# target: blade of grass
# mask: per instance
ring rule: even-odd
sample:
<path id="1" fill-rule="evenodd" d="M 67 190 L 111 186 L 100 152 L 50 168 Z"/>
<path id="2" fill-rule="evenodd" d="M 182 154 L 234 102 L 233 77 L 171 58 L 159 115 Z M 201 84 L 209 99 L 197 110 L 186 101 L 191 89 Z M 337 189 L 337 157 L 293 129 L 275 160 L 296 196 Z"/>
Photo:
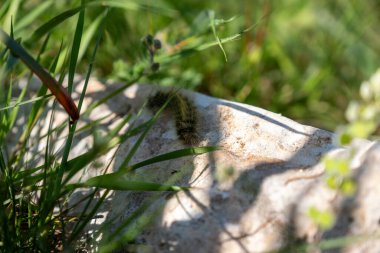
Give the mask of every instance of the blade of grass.
<path id="1" fill-rule="evenodd" d="M 154 192 L 148 198 L 144 200 L 142 204 L 138 206 L 136 210 L 131 213 L 109 236 L 104 237 L 101 243 L 100 248 L 100 252 L 112 252 L 112 250 L 116 249 L 120 243 L 127 243 L 131 240 L 133 240 L 133 235 L 136 235 L 136 231 L 141 231 L 141 228 L 137 229 L 135 228 L 131 231 L 129 226 L 132 226 L 138 222 L 139 217 L 143 219 L 147 216 L 153 217 L 157 217 L 159 212 L 163 209 L 160 208 L 165 205 L 166 201 L 161 201 L 168 196 L 164 196 L 161 192 Z M 105 235 L 109 235 L 109 229 L 106 228 L 111 224 L 114 224 L 115 220 L 119 217 L 116 214 L 113 219 L 109 219 L 101 225 L 97 233 L 102 233 Z M 178 174 L 170 176 L 165 183 L 167 185 L 172 185 L 176 183 L 180 177 L 182 179 L 187 170 L 181 170 Z M 153 211 L 148 209 L 153 208 Z"/>
<path id="2" fill-rule="evenodd" d="M 102 37 L 104 28 L 104 24 L 108 14 L 108 7 L 103 13 L 103 17 L 102 24 L 98 32 L 98 35 L 95 47 L 92 56 L 83 87 L 79 101 L 78 107 L 80 112 L 82 106 L 87 87 L 89 81 L 90 75 L 92 71 L 93 63 L 95 61 L 96 53 Z M 70 127 L 67 145 L 65 145 L 65 148 L 61 164 L 62 167 L 62 164 L 64 169 L 67 165 L 67 161 L 68 155 L 70 149 L 73 136 L 76 128 L 76 124 L 74 124 Z M 82 25 L 82 29 L 83 31 L 84 13 L 84 7 L 81 12 L 80 17 L 83 15 L 82 18 L 78 18 L 78 25 Z M 62 179 L 63 173 L 63 169 L 61 169 L 61 173 L 60 176 Z M 78 49 L 75 54 L 80 54 L 79 53 L 79 46 Z M 85 3 L 86 2 L 82 0 L 82 7 Z M 78 55 L 75 57 L 77 58 L 79 56 Z M 127 121 L 129 120 L 128 118 Z"/>
<path id="3" fill-rule="evenodd" d="M 218 45 L 223 53 L 226 63 L 227 61 L 227 56 L 220 39 L 216 32 L 215 23 L 215 12 L 213 11 L 209 11 L 208 14 L 210 21 L 210 25 L 212 29 L 214 36 L 218 44 Z"/>
<path id="4" fill-rule="evenodd" d="M 117 136 L 119 130 L 130 120 L 132 115 L 128 115 L 120 124 L 107 135 L 111 140 L 104 140 L 103 145 L 95 145 L 91 150 L 68 161 L 67 165 L 66 170 L 69 174 L 65 176 L 65 180 L 63 181 L 63 185 L 67 184 L 74 175 L 79 171 L 102 155 L 104 154 L 117 145 L 123 142 L 128 138 L 137 134 L 144 130 L 147 124 L 146 123 L 139 126 L 130 130 L 121 136 Z M 35 185 L 43 179 L 43 173 L 37 171 L 41 171 L 44 167 L 44 164 L 35 168 L 30 168 L 27 170 L 17 172 L 14 176 L 14 181 L 24 180 L 24 186 L 30 186 Z"/>
<path id="5" fill-rule="evenodd" d="M 59 197 L 59 195 L 62 191 L 61 186 L 62 181 L 63 173 L 67 168 L 67 161 L 69 152 L 74 134 L 76 127 L 76 122 L 69 129 L 69 134 L 68 139 L 64 148 L 64 152 L 61 165 L 59 166 L 58 177 L 56 181 L 55 190 L 54 196 Z M 95 60 L 96 53 L 101 40 L 104 28 L 104 23 L 106 19 L 108 12 L 108 7 L 104 12 L 102 23 L 101 27 L 98 32 L 98 37 L 92 56 L 89 67 L 87 73 L 84 85 L 80 98 L 78 106 L 80 112 L 86 91 L 91 72 L 92 72 L 92 67 Z M 72 61 L 73 55 L 71 55 L 70 67 L 71 66 L 75 65 L 78 58 L 80 42 L 82 36 L 84 19 L 84 8 L 82 8 L 78 20 L 77 26 L 76 33 L 74 37 L 74 43 L 76 42 L 78 45 L 76 49 L 72 49 L 72 54 L 74 53 L 75 62 Z M 74 73 L 73 71 L 71 76 L 70 71 L 76 70 L 72 66 L 69 71 L 69 83 L 73 81 Z M 94 148 L 90 154 L 92 155 L 100 151 Z M 82 168 L 83 162 L 87 163 L 82 158 L 79 162 Z M 83 222 L 80 231 L 86 224 L 86 222 Z M 81 1 L 82 7 L 83 7 L 86 1 Z M 71 175 L 75 175 L 76 172 L 70 171 Z M 70 179 L 70 174 L 66 179 L 66 180 Z M 105 143 L 105 148 L 106 148 L 108 143 Z M 64 186 L 66 186 L 66 182 L 65 180 Z M 101 202 L 97 204 L 100 206 Z"/>
<path id="6" fill-rule="evenodd" d="M 5 1 L 2 5 L 0 9 L 0 21 L 6 13 L 10 5 L 11 0 L 7 0 L 9 1 Z"/>
<path id="7" fill-rule="evenodd" d="M 13 250 L 15 236 L 13 230 L 13 224 L 11 224 L 9 217 L 9 213 L 5 207 L 5 206 L 1 208 L 0 209 L 0 222 L 2 234 L 0 231 L 0 235 L 2 235 L 2 238 L 4 245 L 9 245 L 7 249 Z M 4 148 L 0 147 L 0 168 L 1 174 L 0 180 L 2 187 L 0 187 L 0 200 L 3 206 L 5 202 L 9 197 L 9 194 L 7 193 L 9 186 L 7 177 L 8 173 L 8 169 L 6 165 L 6 161 L 4 155 L 3 149 Z"/>
<path id="8" fill-rule="evenodd" d="M 141 132 L 141 128 L 135 128 L 139 130 L 139 131 L 135 133 L 129 133 L 121 137 L 117 137 L 114 141 L 111 141 L 112 144 L 107 146 L 107 149 L 97 147 L 83 154 L 68 161 L 67 166 L 67 170 L 69 173 L 65 178 L 62 185 L 66 185 L 75 174 L 89 164 L 118 144 L 123 142 L 126 138 L 132 136 Z M 43 170 L 43 165 L 35 168 L 31 168 L 27 170 L 19 172 L 13 177 L 16 182 L 23 180 L 23 185 L 26 187 L 35 185 L 39 183 L 43 178 L 43 173 L 38 171 Z"/>
<path id="9" fill-rule="evenodd" d="M 52 189 L 54 180 L 50 180 L 52 175 L 54 179 L 54 175 L 57 173 L 52 168 L 50 160 L 49 151 L 51 149 L 50 144 L 51 144 L 50 140 L 50 136 L 49 134 L 46 142 L 45 153 L 45 158 L 43 166 L 42 177 L 42 184 L 40 188 L 40 196 L 38 199 L 38 214 L 39 214 L 36 218 L 37 227 L 42 228 L 52 219 L 53 213 L 53 208 L 56 203 L 49 198 L 50 194 L 49 193 L 50 189 Z M 52 111 L 49 122 L 49 129 L 52 127 L 53 123 L 55 107 L 53 105 Z M 36 229 L 35 231 L 34 237 L 38 236 L 37 234 L 40 229 Z"/>
<path id="10" fill-rule="evenodd" d="M 101 41 L 103 35 L 105 22 L 107 18 L 109 12 L 109 8 L 107 8 L 103 13 L 101 16 L 102 17 L 101 21 L 102 21 L 100 26 L 98 30 L 98 34 L 94 50 L 93 51 L 93 52 L 87 73 L 84 86 L 82 91 L 78 106 L 80 113 L 84 98 L 84 97 L 86 93 L 88 82 L 89 79 L 92 71 L 93 65 L 95 61 L 97 51 Z"/>
<path id="11" fill-rule="evenodd" d="M 74 121 L 72 125 L 69 126 L 69 135 L 67 139 L 66 143 L 64 147 L 64 152 L 60 166 L 55 166 L 46 176 L 42 175 L 45 180 L 45 185 L 48 184 L 49 191 L 44 191 L 46 192 L 45 197 L 41 205 L 42 206 L 38 217 L 36 233 L 42 229 L 47 223 L 54 222 L 53 211 L 56 205 L 59 198 L 62 186 L 62 179 L 68 155 L 72 142 L 75 130 L 76 122 Z M 80 44 L 80 37 L 82 33 L 83 28 L 79 26 L 83 26 L 84 20 L 84 8 L 82 8 L 78 19 L 78 23 L 75 35 L 74 36 L 74 42 L 73 48 L 76 48 L 75 43 L 78 43 L 78 36 L 79 38 L 79 44 Z M 70 67 L 74 61 L 76 66 L 76 62 L 78 51 L 78 49 L 72 49 L 70 57 Z M 62 67 L 62 72 L 60 76 L 60 82 L 62 82 L 64 77 L 64 70 Z M 73 69 L 71 66 L 70 71 L 75 71 L 75 65 Z M 44 241 L 47 235 L 45 233 L 45 237 L 41 238 Z M 54 62 L 52 66 L 57 66 Z M 79 117 L 79 110 L 77 110 L 78 115 Z M 78 48 L 80 45 L 77 45 Z M 83 0 L 82 5 L 83 7 Z"/>
<path id="12" fill-rule="evenodd" d="M 0 145 L 3 145 L 5 138 L 9 132 L 11 128 L 11 115 L 13 111 L 14 110 L 7 110 L 0 114 Z M 6 93 L 5 100 L 4 102 L 6 106 L 10 104 L 10 102 L 12 95 L 12 88 L 11 90 L 12 84 L 12 79 L 11 77 L 9 82 L 10 82 L 8 90 Z"/>
<path id="13" fill-rule="evenodd" d="M 96 0 L 89 3 L 88 2 L 88 6 L 107 6 L 111 7 L 122 8 L 126 10 L 139 11 L 149 11 L 160 15 L 164 15 L 169 17 L 173 17 L 173 18 L 178 16 L 178 12 L 176 10 L 167 8 L 162 8 L 162 2 L 159 4 L 152 4 L 155 2 L 148 2 L 142 3 L 138 1 L 134 1 L 114 0 Z"/>
<path id="14" fill-rule="evenodd" d="M 81 187 L 95 187 L 107 189 L 111 190 L 134 191 L 179 191 L 184 190 L 189 188 L 187 187 L 183 187 L 149 182 L 139 181 L 134 181 L 128 180 L 128 178 L 124 176 L 119 172 L 112 173 L 103 175 L 91 178 L 84 183 L 68 185 L 67 188 L 74 187 L 76 188 Z"/>
<path id="15" fill-rule="evenodd" d="M 6 195 L 5 200 L 8 199 L 10 200 L 10 204 L 8 207 L 8 211 L 6 215 L 6 223 L 11 228 L 8 230 L 12 239 L 11 238 L 12 241 L 17 240 L 16 231 L 14 230 L 16 223 L 16 212 L 17 212 L 16 208 L 17 204 L 16 199 L 16 191 L 12 176 L 12 168 L 6 166 L 6 162 L 4 154 L 0 148 L 0 167 L 2 174 L 1 180 L 3 181 L 2 189 L 0 190 L 6 191 Z M 0 203 L 4 204 L 4 201 Z M 5 193 L 4 191 L 3 194 Z"/>
<path id="16" fill-rule="evenodd" d="M 26 84 L 24 88 L 23 88 L 16 101 L 14 105 L 12 106 L 7 106 L 9 109 L 9 107 L 12 108 L 9 118 L 8 128 L 11 129 L 14 125 L 15 121 L 16 121 L 19 110 L 19 105 L 24 104 L 25 104 L 25 102 L 21 102 L 25 95 L 29 85 L 28 86 L 29 82 L 28 80 L 27 86 Z M 9 97 L 9 100 L 11 100 L 11 97 Z M 31 75 L 29 79 L 30 80 L 31 79 Z M 10 88 L 9 90 L 11 91 L 12 89 Z M 9 86 L 12 87 L 12 86 L 13 85 Z"/>
<path id="17" fill-rule="evenodd" d="M 52 30 L 67 19 L 73 16 L 78 13 L 81 9 L 81 7 L 77 7 L 77 8 L 70 9 L 54 17 L 47 22 L 40 26 L 32 35 L 29 39 L 27 39 L 26 43 L 30 43 L 38 41 L 40 38 Z"/>
<path id="18" fill-rule="evenodd" d="M 114 115 L 111 111 L 109 114 L 102 117 L 98 119 L 92 121 L 84 125 L 78 129 L 76 130 L 75 135 L 76 136 L 86 131 L 87 130 L 93 129 L 94 127 L 98 125 L 103 121 L 107 119 L 112 120 Z M 52 133 L 54 132 L 58 132 L 62 131 L 65 127 L 65 125 L 61 125 L 55 127 L 46 133 L 41 135 L 38 139 L 32 141 L 35 143 L 42 141 L 43 141 L 43 139 L 47 137 L 47 135 Z M 60 139 L 65 139 L 68 137 L 66 136 L 60 136 L 58 140 L 57 141 Z"/>
<path id="19" fill-rule="evenodd" d="M 171 160 L 186 156 L 193 155 L 198 155 L 215 151 L 219 150 L 221 148 L 210 146 L 208 147 L 203 147 L 189 148 L 178 150 L 161 155 L 145 160 L 142 162 L 138 163 L 126 168 L 125 171 L 132 171 L 145 166 L 156 163 L 164 161 Z M 122 168 L 120 169 L 124 171 Z"/>
<path id="20" fill-rule="evenodd" d="M 74 228 L 69 240 L 70 241 L 74 239 L 84 228 L 86 225 L 96 213 L 99 208 L 100 207 L 102 202 L 103 202 L 110 192 L 109 188 L 107 190 L 103 192 L 102 196 L 98 202 L 97 202 L 95 207 L 87 214 L 87 210 L 89 206 L 92 199 L 89 199 L 84 210 L 80 217 L 84 219 L 79 219 L 78 222 Z M 129 129 L 126 134 L 123 135 L 125 136 L 120 136 L 117 143 L 121 143 L 125 141 L 128 137 L 135 135 L 142 131 L 148 124 L 144 123 L 140 125 L 135 128 L 132 128 L 133 124 L 132 122 Z M 116 135 L 121 129 L 122 128 L 116 129 L 110 132 Z M 137 118 L 141 116 L 144 106 L 139 111 L 136 116 Z M 107 173 L 105 169 L 104 174 Z M 97 191 L 98 187 L 94 190 Z"/>
<path id="21" fill-rule="evenodd" d="M 12 128 L 16 120 L 18 112 L 19 107 L 17 106 L 11 109 L 10 112 L 11 113 L 6 113 L 6 121 L 7 121 L 6 126 L 7 130 L 3 133 L 6 135 L 10 133 L 9 132 Z M 10 79 L 10 84 L 8 92 L 7 104 L 11 104 L 10 103 L 12 96 L 12 79 Z M 18 103 L 21 101 L 24 96 L 26 92 L 27 86 L 25 86 L 21 92 L 18 98 L 16 103 Z M 1 138 L 0 143 L 2 143 L 3 142 L 3 138 Z"/>
<path id="22" fill-rule="evenodd" d="M 344 236 L 328 239 L 321 240 L 319 243 L 313 244 L 308 243 L 292 244 L 288 246 L 278 250 L 272 251 L 267 252 L 270 253 L 279 253 L 300 252 L 307 252 L 314 251 L 318 249 L 323 251 L 326 250 L 341 249 L 342 247 L 346 247 L 351 245 L 373 240 L 379 240 L 380 236 L 379 234 L 366 235 L 362 235 L 354 235 Z"/>
<path id="23" fill-rule="evenodd" d="M 83 32 L 85 8 L 84 7 L 85 1 L 81 0 L 81 5 L 78 19 L 75 31 L 70 57 L 68 79 L 68 91 L 71 95 L 73 88 L 73 84 L 74 78 L 81 40 Z M 61 191 L 62 184 L 62 180 L 67 164 L 69 153 L 71 148 L 76 127 L 76 122 L 72 122 L 74 123 L 69 125 L 69 133 L 65 143 L 62 157 L 60 166 L 58 167 L 57 174 L 55 178 L 53 186 L 49 194 L 48 198 L 54 200 L 58 199 Z M 77 112 L 79 116 L 79 109 Z M 88 82 L 88 80 L 85 81 Z M 80 98 L 83 99 L 83 97 Z"/>
<path id="24" fill-rule="evenodd" d="M 89 213 L 86 212 L 89 208 L 91 203 L 94 198 L 93 197 L 89 198 L 85 206 L 78 219 L 78 221 L 73 229 L 69 239 L 69 243 L 78 236 L 80 232 L 81 232 L 94 216 L 106 198 L 110 192 L 111 191 L 107 189 L 107 190 L 103 192 L 101 197 L 100 198 L 97 202 L 95 206 L 91 209 Z M 111 131 L 111 134 L 118 134 L 119 132 L 122 128 L 118 127 Z M 98 192 L 98 188 L 97 187 L 91 195 L 93 196 Z M 109 165 L 115 157 L 115 155 L 114 155 L 109 162 Z M 105 169 L 103 175 L 107 173 L 107 169 Z M 141 109 L 140 111 L 137 116 L 138 118 L 141 113 Z M 127 135 L 129 132 L 133 132 L 128 130 Z M 134 124 L 132 123 L 130 127 Z M 116 154 L 117 150 L 116 149 L 115 154 Z M 125 124 L 120 124 L 123 125 Z"/>
<path id="25" fill-rule="evenodd" d="M 102 104 L 103 104 L 118 94 L 125 90 L 125 89 L 133 84 L 139 80 L 143 75 L 141 74 L 135 79 L 131 80 L 120 87 L 114 91 L 102 98 L 97 101 L 96 101 L 89 106 L 85 112 L 86 115 L 90 114 L 94 109 Z"/>
<path id="26" fill-rule="evenodd" d="M 39 77 L 43 84 L 47 86 L 52 93 L 57 99 L 60 103 L 65 109 L 72 119 L 74 121 L 78 120 L 79 114 L 76 106 L 72 99 L 68 95 L 66 91 L 52 76 L 27 53 L 23 47 L 22 47 L 15 41 L 10 37 L 0 28 L 0 39 L 6 46 L 12 50 L 13 54 L 17 55 L 28 67 L 30 69 Z"/>
<path id="27" fill-rule="evenodd" d="M 71 160 L 67 163 L 66 169 L 69 173 L 64 181 L 64 185 L 80 170 L 92 162 L 97 158 L 104 154 L 121 142 L 122 138 L 118 136 L 114 137 L 118 132 L 115 130 L 124 126 L 131 119 L 131 115 L 130 115 L 124 119 L 119 124 L 114 130 L 109 133 L 106 138 L 105 138 L 99 143 L 95 140 L 94 147 L 89 151 L 84 154 L 77 157 Z M 129 131 L 123 136 L 129 136 Z"/>
<path id="28" fill-rule="evenodd" d="M 167 64 L 172 62 L 183 58 L 193 54 L 207 49 L 214 46 L 218 46 L 220 42 L 222 44 L 223 44 L 235 41 L 241 39 L 242 35 L 249 29 L 246 29 L 240 33 L 224 38 L 220 39 L 220 41 L 214 41 L 203 43 L 197 42 L 190 47 L 181 49 L 180 51 L 176 51 L 171 54 L 167 55 L 159 55 L 155 58 L 156 62 L 160 63 L 161 64 Z"/>
<path id="29" fill-rule="evenodd" d="M 73 234 L 78 234 L 90 220 L 96 213 L 96 212 L 100 206 L 100 204 L 99 202 L 103 202 L 110 191 L 110 189 L 107 189 L 103 194 L 101 198 L 94 209 L 93 208 L 89 214 L 90 215 L 85 215 L 86 219 L 85 217 L 84 223 L 83 221 L 80 227 L 79 225 L 78 228 L 75 232 L 75 228 Z M 134 181 L 133 184 L 134 182 L 135 187 L 145 187 L 147 182 L 138 182 Z M 121 182 L 119 186 L 124 187 L 126 182 Z M 121 177 L 116 174 L 118 173 L 112 173 L 118 178 L 120 178 Z M 181 187 L 181 190 L 187 190 L 188 188 Z M 123 227 L 121 226 L 117 229 L 121 231 Z M 110 183 L 114 182 L 111 178 L 111 180 L 107 182 Z M 157 191 L 157 188 L 153 189 L 150 190 Z M 152 187 L 151 183 L 148 182 L 148 185 L 149 183 L 151 188 Z M 110 186 L 113 187 L 115 187 L 115 185 Z M 128 224 L 128 222 L 126 223 L 122 223 L 124 224 Z M 72 236 L 72 238 L 75 238 L 75 236 Z M 131 186 L 129 183 L 127 184 L 130 186 Z M 106 176 L 108 175 L 103 175 Z M 81 186 L 80 184 L 79 187 Z M 179 186 L 174 186 L 177 187 Z M 155 199 L 157 198 L 152 198 Z"/>
<path id="30" fill-rule="evenodd" d="M 151 198 L 150 201 L 146 201 L 127 217 L 123 222 L 111 235 L 107 237 L 102 240 L 102 244 L 100 246 L 99 252 L 112 252 L 112 250 L 115 250 L 121 241 L 121 240 L 124 241 L 124 236 L 123 236 L 119 239 L 114 239 L 121 234 L 124 229 L 136 220 L 137 220 L 139 216 L 140 216 L 148 210 L 158 198 L 155 195 L 156 199 Z M 109 230 L 106 225 L 110 224 L 112 223 L 106 223 L 108 224 L 103 224 L 99 231 L 101 231 L 104 233 L 108 232 Z M 126 231 L 124 234 L 127 233 Z"/>
<path id="31" fill-rule="evenodd" d="M 53 95 L 51 94 L 47 94 L 49 95 L 38 96 L 34 98 L 20 102 L 19 99 L 14 103 L 8 106 L 1 108 L 0 107 L 0 111 L 4 111 L 10 109 L 21 106 L 36 102 L 36 101 L 45 100 L 51 98 L 52 98 Z"/>
<path id="32" fill-rule="evenodd" d="M 81 45 L 83 33 L 84 21 L 84 8 L 81 8 L 78 19 L 77 25 L 75 31 L 74 37 L 71 50 L 69 66 L 68 79 L 68 93 L 71 94 L 73 90 L 73 87 L 74 77 L 79 56 L 79 50 Z M 84 1 L 82 0 L 82 7 L 84 7 Z"/>
<path id="33" fill-rule="evenodd" d="M 107 15 L 106 15 L 104 11 L 103 14 L 98 16 L 95 20 L 92 21 L 90 26 L 88 27 L 84 33 L 81 46 L 79 50 L 78 59 L 79 62 L 82 58 L 90 43 L 97 31 L 102 30 L 104 29 L 99 27 L 103 24 L 104 26 L 104 20 Z M 108 9 L 109 8 L 105 9 L 108 10 Z"/>
<path id="34" fill-rule="evenodd" d="M 156 113 L 153 118 L 149 121 L 145 129 L 142 133 L 138 139 L 134 144 L 126 157 L 123 161 L 118 170 L 119 170 L 122 168 L 126 168 L 128 165 L 130 161 L 137 151 L 145 137 L 149 131 L 156 121 L 159 116 L 168 104 L 172 98 L 174 94 L 173 92 L 173 94 L 165 103 Z"/>
<path id="35" fill-rule="evenodd" d="M 5 26 L 2 26 L 8 28 L 12 26 L 12 20 L 17 19 L 18 10 L 20 9 L 21 0 L 12 0 L 14 1 L 10 1 L 10 5 L 8 10 L 7 11 L 3 25 Z"/>
<path id="36" fill-rule="evenodd" d="M 21 157 L 23 157 L 25 151 L 26 143 L 33 129 L 39 118 L 42 114 L 44 107 L 46 104 L 46 100 L 38 100 L 32 107 L 27 121 L 27 125 L 19 140 L 19 142 L 14 152 L 11 157 L 10 162 L 12 164 L 19 161 Z M 45 96 L 47 92 L 47 86 L 42 86 L 37 93 L 37 97 L 41 97 Z M 45 40 L 37 57 L 38 60 L 43 52 L 44 52 L 50 36 L 48 35 Z M 54 62 L 56 62 L 59 57 L 62 48 L 62 44 L 57 54 L 50 70 L 53 74 L 55 71 L 55 67 Z"/>
<path id="37" fill-rule="evenodd" d="M 25 16 L 20 20 L 17 23 L 15 27 L 15 32 L 17 33 L 22 29 L 27 26 L 28 26 L 41 15 L 47 11 L 49 7 L 53 4 L 53 1 L 51 0 L 49 1 L 45 1 L 31 9 L 31 11 Z"/>
<path id="38" fill-rule="evenodd" d="M 79 220 L 75 227 L 74 228 L 67 241 L 70 243 L 76 238 L 78 237 L 81 232 L 88 223 L 94 216 L 110 192 L 110 190 L 106 190 L 102 195 L 99 200 L 96 204 L 95 207 L 91 210 L 89 214 L 87 216 L 85 212 L 86 212 L 87 208 L 85 208 L 83 212 L 79 218 Z M 83 219 L 83 216 L 85 216 L 87 217 Z M 95 189 L 94 194 L 96 193 L 96 190 Z M 91 202 L 88 202 L 88 206 L 90 203 Z"/>

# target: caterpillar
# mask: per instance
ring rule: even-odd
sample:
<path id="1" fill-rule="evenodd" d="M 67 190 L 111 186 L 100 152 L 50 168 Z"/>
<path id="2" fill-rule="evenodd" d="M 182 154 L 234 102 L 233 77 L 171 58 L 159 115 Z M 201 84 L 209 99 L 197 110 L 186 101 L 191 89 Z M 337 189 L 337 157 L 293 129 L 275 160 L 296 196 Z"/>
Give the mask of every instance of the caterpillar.
<path id="1" fill-rule="evenodd" d="M 153 95 L 148 98 L 147 106 L 150 110 L 155 111 L 159 109 L 170 99 L 165 109 L 174 115 L 175 120 L 176 132 L 178 137 L 184 144 L 189 145 L 195 145 L 199 143 L 199 138 L 197 130 L 197 126 L 198 122 L 197 117 L 197 112 L 196 108 L 192 102 L 186 97 L 178 92 L 170 91 L 158 91 Z"/>

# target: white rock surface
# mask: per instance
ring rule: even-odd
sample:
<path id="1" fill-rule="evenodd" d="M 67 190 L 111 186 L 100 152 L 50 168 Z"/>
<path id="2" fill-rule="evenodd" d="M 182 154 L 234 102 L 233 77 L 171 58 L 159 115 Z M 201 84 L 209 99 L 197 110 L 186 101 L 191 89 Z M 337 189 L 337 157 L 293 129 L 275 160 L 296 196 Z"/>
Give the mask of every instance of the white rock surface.
<path id="1" fill-rule="evenodd" d="M 136 179 L 164 183 L 173 183 L 194 188 L 190 191 L 171 194 L 113 192 L 102 210 L 104 218 L 95 222 L 90 228 L 95 230 L 100 223 L 112 219 L 115 227 L 127 219 L 133 211 L 147 201 L 152 205 L 143 216 L 147 219 L 131 225 L 137 227 L 152 218 L 153 222 L 148 225 L 143 233 L 137 237 L 137 243 L 142 243 L 146 247 L 137 248 L 137 252 L 264 252 L 278 249 L 287 245 L 304 242 L 316 244 L 324 240 L 353 235 L 357 240 L 349 239 L 352 243 L 340 249 L 330 249 L 323 252 L 380 252 L 379 228 L 380 218 L 380 143 L 363 141 L 358 144 L 360 152 L 355 156 L 352 172 L 358 184 L 358 191 L 353 197 L 346 197 L 326 186 L 323 166 L 318 160 L 327 153 L 334 157 L 349 156 L 350 149 L 336 148 L 332 143 L 333 133 L 300 124 L 282 116 L 256 107 L 222 100 L 187 91 L 180 91 L 196 104 L 199 117 L 199 134 L 202 140 L 198 146 L 219 145 L 221 151 L 159 163 L 139 170 L 132 176 Z M 79 126 L 85 121 L 92 121 L 108 115 L 97 128 L 106 133 L 128 112 L 138 112 L 148 96 L 158 89 L 152 85 L 133 85 L 97 109 L 87 118 L 80 118 Z M 174 120 L 170 113 L 164 113 L 142 143 L 131 164 L 171 151 L 177 150 L 185 147 L 176 135 Z M 104 165 L 100 170 L 91 165 L 79 179 L 101 174 L 108 164 L 108 171 L 113 171 L 119 166 L 138 137 L 136 135 L 98 160 Z M 308 215 L 310 207 L 331 211 L 337 218 L 336 226 L 327 231 L 322 231 Z M 83 108 L 103 97 L 122 84 L 106 85 L 91 79 Z M 71 157 L 75 157 L 84 152 L 92 145 L 92 138 L 88 131 L 76 136 Z M 140 118 L 134 124 L 141 123 L 152 117 L 152 112 L 144 110 Z M 55 126 L 60 125 L 67 118 L 63 112 L 58 112 Z M 34 152 L 38 153 L 44 147 L 42 140 L 40 145 L 34 145 Z M 316 246 L 311 252 L 321 252 Z M 296 252 L 295 247 L 286 252 Z M 46 131 L 47 124 L 40 124 Z M 81 83 L 75 90 L 81 90 Z M 61 145 L 57 143 L 57 151 Z"/>

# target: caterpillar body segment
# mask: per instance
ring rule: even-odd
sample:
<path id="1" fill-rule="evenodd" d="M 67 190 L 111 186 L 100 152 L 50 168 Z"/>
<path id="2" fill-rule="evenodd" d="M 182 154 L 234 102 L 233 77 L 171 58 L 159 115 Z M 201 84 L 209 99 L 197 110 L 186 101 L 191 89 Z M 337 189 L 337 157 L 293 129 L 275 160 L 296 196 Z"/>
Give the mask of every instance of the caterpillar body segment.
<path id="1" fill-rule="evenodd" d="M 197 129 L 198 122 L 197 118 L 198 116 L 196 108 L 192 102 L 186 97 L 178 92 L 170 91 L 167 92 L 163 91 L 159 91 L 153 95 L 149 97 L 148 102 L 148 108 L 154 111 L 158 110 L 165 104 L 167 100 L 171 99 L 170 100 L 165 109 L 165 110 L 170 112 L 173 116 L 175 121 L 176 130 L 178 138 L 186 145 L 195 145 L 199 143 L 199 137 Z"/>

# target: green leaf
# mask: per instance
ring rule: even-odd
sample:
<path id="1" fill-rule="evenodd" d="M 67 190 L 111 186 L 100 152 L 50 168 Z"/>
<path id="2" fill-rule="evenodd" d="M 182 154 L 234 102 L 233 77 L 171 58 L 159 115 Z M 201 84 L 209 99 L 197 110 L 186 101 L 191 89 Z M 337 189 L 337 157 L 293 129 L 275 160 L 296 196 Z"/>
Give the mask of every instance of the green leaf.
<path id="1" fill-rule="evenodd" d="M 179 15 L 178 14 L 176 10 L 168 8 L 162 8 L 163 2 L 160 2 L 156 5 L 154 1 L 145 1 L 143 4 L 141 1 L 131 0 L 127 1 L 123 0 L 96 0 L 86 4 L 89 6 L 107 6 L 111 7 L 122 8 L 126 10 L 137 11 L 149 11 L 157 14 L 171 17 L 175 17 Z"/>
<path id="2" fill-rule="evenodd" d="M 170 160 L 182 157 L 192 155 L 197 155 L 219 150 L 219 148 L 217 147 L 210 146 L 208 147 L 204 147 L 188 148 L 175 151 L 171 152 L 151 158 L 139 163 L 133 165 L 127 168 L 127 171 L 135 170 L 141 167 L 160 162 L 168 160 Z"/>
<path id="3" fill-rule="evenodd" d="M 34 98 L 20 102 L 19 99 L 14 103 L 8 106 L 1 108 L 0 107 L 0 111 L 2 111 L 14 108 L 20 106 L 25 105 L 36 102 L 37 101 L 44 100 L 52 97 L 52 95 L 50 94 L 48 95 L 46 95 L 38 96 Z"/>
<path id="4" fill-rule="evenodd" d="M 308 212 L 309 217 L 316 223 L 324 230 L 328 230 L 329 229 L 334 225 L 335 219 L 333 213 L 330 211 L 322 211 L 314 207 L 311 207 Z"/>
<path id="5" fill-rule="evenodd" d="M 356 184 L 352 179 L 345 179 L 342 183 L 341 185 L 341 189 L 344 194 L 350 196 L 351 196 L 355 193 L 357 189 Z"/>
<path id="6" fill-rule="evenodd" d="M 83 186 L 96 187 L 108 189 L 113 190 L 118 190 L 129 191 L 127 190 L 136 191 L 177 191 L 189 189 L 186 187 L 181 187 L 177 186 L 165 185 L 157 183 L 138 181 L 132 181 L 128 180 L 127 176 L 124 175 L 124 173 L 117 172 L 114 173 L 98 176 L 90 179 L 83 183 Z"/>
<path id="7" fill-rule="evenodd" d="M 339 188 L 341 184 L 341 180 L 335 176 L 328 176 L 326 179 L 326 183 L 328 187 L 335 190 Z"/>
<path id="8" fill-rule="evenodd" d="M 324 159 L 324 163 L 326 170 L 326 172 L 331 175 L 332 174 L 334 175 L 345 176 L 349 175 L 350 171 L 349 165 L 349 161 L 348 159 L 336 158 L 326 158 Z"/>
<path id="9" fill-rule="evenodd" d="M 374 132 L 376 128 L 376 125 L 374 121 L 358 121 L 351 123 L 348 127 L 348 131 L 352 136 L 360 138 L 367 138 L 371 135 L 370 134 Z"/>
<path id="10" fill-rule="evenodd" d="M 68 78 L 68 90 L 69 94 L 71 94 L 73 89 L 73 84 L 76 67 L 79 54 L 79 51 L 81 43 L 83 31 L 84 24 L 84 6 L 82 1 L 82 6 L 83 8 L 80 8 L 80 11 L 75 32 L 71 50 L 69 67 Z"/>
<path id="11" fill-rule="evenodd" d="M 98 30 L 104 19 L 105 18 L 104 15 L 99 15 L 96 19 L 91 22 L 91 24 L 86 30 L 83 35 L 82 43 L 80 47 L 78 58 L 78 60 L 79 62 L 82 58 L 90 43 L 90 42 Z"/>
<path id="12" fill-rule="evenodd" d="M 30 10 L 30 12 L 26 15 L 19 21 L 17 23 L 15 27 L 15 31 L 16 33 L 22 29 L 23 28 L 30 25 L 33 21 L 37 20 L 37 19 L 41 14 L 45 13 L 48 9 L 53 3 L 53 1 L 49 0 L 51 1 L 45 1 L 39 4 Z"/>
<path id="13" fill-rule="evenodd" d="M 338 133 L 338 143 L 341 145 L 346 146 L 344 145 L 349 145 L 353 139 L 353 136 L 347 132 L 343 131 L 345 132 Z"/>
<path id="14" fill-rule="evenodd" d="M 29 40 L 28 38 L 28 42 L 34 42 L 38 40 L 43 36 L 60 24 L 77 13 L 81 10 L 81 7 L 77 7 L 79 8 L 70 9 L 54 17 L 44 24 L 39 27 L 33 34 Z"/>

